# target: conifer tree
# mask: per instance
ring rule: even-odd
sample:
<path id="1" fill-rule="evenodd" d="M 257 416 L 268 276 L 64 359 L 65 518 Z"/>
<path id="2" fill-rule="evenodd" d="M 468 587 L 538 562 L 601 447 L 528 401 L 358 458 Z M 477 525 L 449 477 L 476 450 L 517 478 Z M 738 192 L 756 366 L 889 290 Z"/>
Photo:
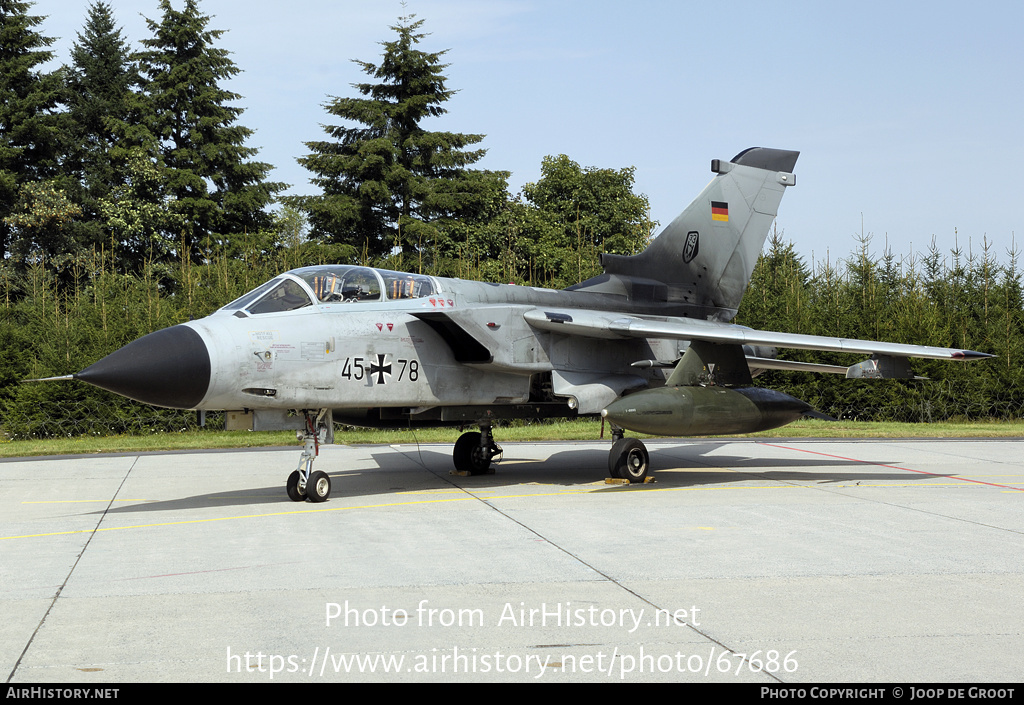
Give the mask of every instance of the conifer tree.
<path id="1" fill-rule="evenodd" d="M 154 36 L 141 42 L 145 48 L 135 56 L 144 85 L 138 106 L 138 123 L 146 130 L 138 131 L 134 141 L 149 149 L 166 170 L 166 190 L 177 213 L 185 218 L 182 232 L 167 233 L 169 246 L 176 247 L 181 242 L 194 260 L 207 239 L 221 243 L 240 233 L 270 227 L 271 218 L 266 208 L 285 185 L 266 181 L 272 165 L 251 160 L 259 150 L 244 145 L 254 131 L 236 123 L 244 109 L 230 104 L 242 97 L 223 88 L 221 84 L 240 72 L 225 49 L 214 46 L 224 32 L 207 28 L 211 18 L 200 13 L 197 0 L 186 0 L 182 11 L 175 10 L 168 0 L 161 0 L 162 21 L 146 20 Z"/>
<path id="2" fill-rule="evenodd" d="M 56 109 L 59 92 L 59 73 L 43 73 L 40 68 L 54 56 L 47 48 L 53 41 L 34 30 L 45 18 L 27 14 L 33 3 L 16 0 L 0 0 L 0 132 L 0 257 L 11 254 L 15 238 L 21 237 L 18 225 L 9 220 L 20 204 L 33 197 L 21 192 L 25 184 L 41 182 L 54 176 L 57 165 L 57 122 Z"/>
<path id="3" fill-rule="evenodd" d="M 445 221 L 476 216 L 505 191 L 506 172 L 487 172 L 467 169 L 484 156 L 485 149 L 466 149 L 481 142 L 483 135 L 425 130 L 422 122 L 443 115 L 454 91 L 446 87 L 444 52 L 430 53 L 415 47 L 426 35 L 419 31 L 423 23 L 412 16 L 399 18 L 394 41 L 382 42 L 384 52 L 380 64 L 356 61 L 373 81 L 353 85 L 362 98 L 334 98 L 324 106 L 331 115 L 350 124 L 325 127 L 331 140 L 305 143 L 312 153 L 297 161 L 314 174 L 311 182 L 322 189 L 322 195 L 291 198 L 290 202 L 307 213 L 314 235 L 351 245 L 354 251 L 377 257 L 397 249 L 405 256 L 433 250 L 445 238 Z"/>
<path id="4" fill-rule="evenodd" d="M 86 23 L 71 51 L 71 63 L 64 75 L 63 103 L 67 106 L 65 137 L 65 173 L 74 178 L 73 197 L 84 213 L 74 238 L 82 245 L 96 244 L 106 240 L 97 202 L 125 183 L 126 166 L 123 149 L 117 136 L 118 126 L 128 119 L 132 85 L 138 80 L 131 60 L 129 47 L 115 23 L 111 6 L 99 0 L 90 6 Z"/>

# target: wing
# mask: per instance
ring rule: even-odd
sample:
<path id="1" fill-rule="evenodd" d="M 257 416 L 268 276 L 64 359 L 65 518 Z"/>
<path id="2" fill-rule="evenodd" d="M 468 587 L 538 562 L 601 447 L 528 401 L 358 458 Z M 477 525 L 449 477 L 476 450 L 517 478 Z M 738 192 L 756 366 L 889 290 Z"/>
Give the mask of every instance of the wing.
<path id="1" fill-rule="evenodd" d="M 970 350 L 800 334 L 756 330 L 733 324 L 691 319 L 669 318 L 645 318 L 608 312 L 585 310 L 536 308 L 526 312 L 523 317 L 534 328 L 569 335 L 609 339 L 634 338 L 659 338 L 706 341 L 714 343 L 801 349 L 866 354 L 879 358 L 921 358 L 955 360 L 969 360 L 995 357 L 988 354 Z M 827 372 L 858 368 L 812 369 L 818 365 L 802 366 L 795 368 L 789 365 L 783 369 L 805 369 L 809 371 Z"/>

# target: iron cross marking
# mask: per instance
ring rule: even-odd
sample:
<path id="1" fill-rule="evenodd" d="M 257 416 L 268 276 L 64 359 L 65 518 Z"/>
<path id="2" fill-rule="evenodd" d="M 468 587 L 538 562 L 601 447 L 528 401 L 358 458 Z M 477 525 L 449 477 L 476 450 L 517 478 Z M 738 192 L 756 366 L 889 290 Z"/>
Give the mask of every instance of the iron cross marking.
<path id="1" fill-rule="evenodd" d="M 377 375 L 376 384 L 386 384 L 387 382 L 385 375 L 390 376 L 392 373 L 392 366 L 390 363 L 386 364 L 386 354 L 377 354 L 377 363 L 371 363 L 370 370 L 370 375 Z"/>

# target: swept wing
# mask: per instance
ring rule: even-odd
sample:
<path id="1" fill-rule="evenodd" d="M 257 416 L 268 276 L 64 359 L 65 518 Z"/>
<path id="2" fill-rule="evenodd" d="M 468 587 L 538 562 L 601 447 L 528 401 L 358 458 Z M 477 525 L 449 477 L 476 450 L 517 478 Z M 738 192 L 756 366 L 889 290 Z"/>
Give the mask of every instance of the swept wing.
<path id="1" fill-rule="evenodd" d="M 985 353 L 957 348 L 950 348 L 758 330 L 737 325 L 691 319 L 670 318 L 660 319 L 638 317 L 591 310 L 535 308 L 524 313 L 525 320 L 535 328 L 563 334 L 606 339 L 627 338 L 663 338 L 685 340 L 698 340 L 715 343 L 788 348 L 865 354 L 903 358 L 921 358 L 955 360 L 968 360 L 994 357 Z"/>

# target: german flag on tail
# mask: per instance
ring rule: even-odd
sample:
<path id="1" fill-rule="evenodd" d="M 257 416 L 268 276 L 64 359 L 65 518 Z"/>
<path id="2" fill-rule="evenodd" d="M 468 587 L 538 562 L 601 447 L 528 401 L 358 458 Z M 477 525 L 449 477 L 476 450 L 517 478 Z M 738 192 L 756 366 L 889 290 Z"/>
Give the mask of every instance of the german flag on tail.
<path id="1" fill-rule="evenodd" d="M 729 203 L 725 202 L 711 201 L 712 220 L 715 221 L 728 222 L 729 219 L 728 204 Z"/>

